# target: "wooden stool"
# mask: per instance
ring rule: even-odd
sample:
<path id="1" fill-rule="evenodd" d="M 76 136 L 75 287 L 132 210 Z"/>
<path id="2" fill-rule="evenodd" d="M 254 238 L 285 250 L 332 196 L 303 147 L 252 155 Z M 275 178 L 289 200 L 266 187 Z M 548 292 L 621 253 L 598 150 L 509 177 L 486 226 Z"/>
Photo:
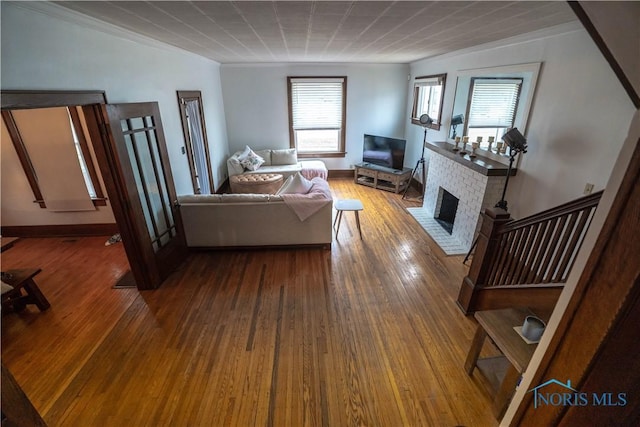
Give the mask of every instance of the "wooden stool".
<path id="1" fill-rule="evenodd" d="M 12 309 L 17 312 L 23 310 L 27 304 L 35 304 L 41 312 L 50 308 L 50 304 L 33 279 L 36 275 L 40 273 L 42 269 L 16 269 L 4 272 L 2 280 L 13 288 L 1 295 L 1 303 L 3 312 L 8 309 Z M 21 294 L 23 287 L 27 295 Z"/>
<path id="2" fill-rule="evenodd" d="M 339 230 L 343 212 L 346 211 L 354 211 L 357 225 L 361 240 L 362 236 L 360 223 L 359 216 L 359 211 L 362 211 L 364 208 L 361 201 L 357 199 L 345 199 L 343 200 L 337 200 L 335 203 L 335 207 L 337 214 L 333 226 L 336 232 L 336 238 L 337 238 Z M 336 221 L 337 223 L 337 229 L 336 226 Z"/>

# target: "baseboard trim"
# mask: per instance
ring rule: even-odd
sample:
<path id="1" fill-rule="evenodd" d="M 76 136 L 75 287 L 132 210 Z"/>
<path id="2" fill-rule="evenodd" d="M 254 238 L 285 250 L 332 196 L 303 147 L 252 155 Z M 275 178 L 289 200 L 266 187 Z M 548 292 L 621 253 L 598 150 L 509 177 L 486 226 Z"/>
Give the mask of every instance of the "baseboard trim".
<path id="1" fill-rule="evenodd" d="M 109 236 L 119 232 L 117 224 L 113 223 L 104 223 L 100 224 L 76 224 L 54 225 L 24 226 L 2 226 L 1 229 L 2 236 L 13 237 L 56 237 L 99 236 Z"/>
<path id="2" fill-rule="evenodd" d="M 229 178 L 226 178 L 222 184 L 220 186 L 215 192 L 215 194 L 219 194 L 230 193 L 230 185 Z"/>
<path id="3" fill-rule="evenodd" d="M 352 169 L 349 169 L 345 170 L 329 170 L 328 173 L 328 178 L 353 178 L 354 176 L 354 170 Z"/>

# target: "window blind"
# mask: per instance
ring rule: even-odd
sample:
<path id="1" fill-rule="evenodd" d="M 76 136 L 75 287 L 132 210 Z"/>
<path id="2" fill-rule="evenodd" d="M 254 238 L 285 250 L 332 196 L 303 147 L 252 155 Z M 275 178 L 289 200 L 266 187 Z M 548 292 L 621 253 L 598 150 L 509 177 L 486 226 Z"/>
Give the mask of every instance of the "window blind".
<path id="1" fill-rule="evenodd" d="M 331 78 L 327 79 L 291 79 L 292 126 L 294 130 L 327 129 L 341 129 L 342 125 L 342 99 L 344 79 L 340 78 Z"/>
<path id="2" fill-rule="evenodd" d="M 440 77 L 429 77 L 427 78 L 416 78 L 415 85 L 415 87 L 438 86 L 439 86 L 443 84 L 443 79 Z"/>
<path id="3" fill-rule="evenodd" d="M 515 117 L 520 90 L 522 83 L 522 79 L 474 79 L 473 83 L 472 96 L 470 108 L 468 116 L 468 127 L 512 127 Z"/>

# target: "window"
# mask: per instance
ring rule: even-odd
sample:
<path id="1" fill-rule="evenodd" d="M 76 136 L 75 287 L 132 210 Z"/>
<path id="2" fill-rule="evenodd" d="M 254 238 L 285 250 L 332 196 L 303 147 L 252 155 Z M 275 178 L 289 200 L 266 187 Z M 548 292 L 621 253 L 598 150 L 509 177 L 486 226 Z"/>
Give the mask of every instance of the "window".
<path id="1" fill-rule="evenodd" d="M 80 115 L 76 107 L 57 107 L 44 109 L 3 111 L 2 116 L 5 124 L 37 203 L 43 208 L 62 211 L 86 210 L 86 204 L 82 200 L 87 199 L 89 206 L 106 206 L 106 200 L 100 187 L 97 173 L 92 160 L 89 145 L 85 136 Z M 32 127 L 31 123 L 39 123 Z M 56 162 L 50 162 L 53 157 Z"/>
<path id="2" fill-rule="evenodd" d="M 297 149 L 298 157 L 344 157 L 345 153 L 346 92 L 346 77 L 288 77 L 289 118 L 290 124 L 290 146 Z"/>
<path id="3" fill-rule="evenodd" d="M 494 136 L 498 142 L 509 127 L 513 127 L 516 115 L 523 79 L 519 78 L 471 78 L 471 94 L 467 112 L 468 120 L 466 124 L 465 135 L 469 135 L 470 141 L 475 141 L 478 136 L 483 136 L 483 149 L 489 136 Z"/>
<path id="4" fill-rule="evenodd" d="M 83 150 L 83 145 L 86 145 L 86 141 L 83 135 L 77 110 L 73 109 L 75 114 L 71 113 L 71 109 L 67 109 L 69 116 L 69 121 L 72 134 L 78 159 L 87 190 L 91 198 L 94 199 L 97 197 L 96 191 L 93 183 L 91 174 L 89 170 L 89 165 L 86 160 L 84 150 L 90 158 L 90 154 L 87 146 Z M 83 140 L 84 144 L 81 144 L 81 137 Z"/>
<path id="5" fill-rule="evenodd" d="M 433 123 L 428 127 L 438 130 L 440 130 L 442 105 L 446 79 L 446 74 L 416 77 L 414 85 L 414 92 L 413 105 L 411 117 L 411 122 L 415 124 L 420 124 L 419 119 L 423 114 L 427 114 L 433 119 Z"/>

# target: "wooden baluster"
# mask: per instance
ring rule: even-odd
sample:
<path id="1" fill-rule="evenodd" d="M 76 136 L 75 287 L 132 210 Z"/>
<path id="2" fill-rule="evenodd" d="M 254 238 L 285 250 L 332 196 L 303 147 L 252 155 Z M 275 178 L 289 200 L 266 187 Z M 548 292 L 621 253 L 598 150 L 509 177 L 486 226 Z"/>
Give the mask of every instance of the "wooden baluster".
<path id="1" fill-rule="evenodd" d="M 476 248 L 470 268 L 469 273 L 463 280 L 457 302 L 466 315 L 474 311 L 473 307 L 474 299 L 474 290 L 476 286 L 480 286 L 486 283 L 492 266 L 492 262 L 497 251 L 500 241 L 499 228 L 511 220 L 510 214 L 505 210 L 498 208 L 487 208 L 484 213 L 482 225 L 478 237 Z"/>

